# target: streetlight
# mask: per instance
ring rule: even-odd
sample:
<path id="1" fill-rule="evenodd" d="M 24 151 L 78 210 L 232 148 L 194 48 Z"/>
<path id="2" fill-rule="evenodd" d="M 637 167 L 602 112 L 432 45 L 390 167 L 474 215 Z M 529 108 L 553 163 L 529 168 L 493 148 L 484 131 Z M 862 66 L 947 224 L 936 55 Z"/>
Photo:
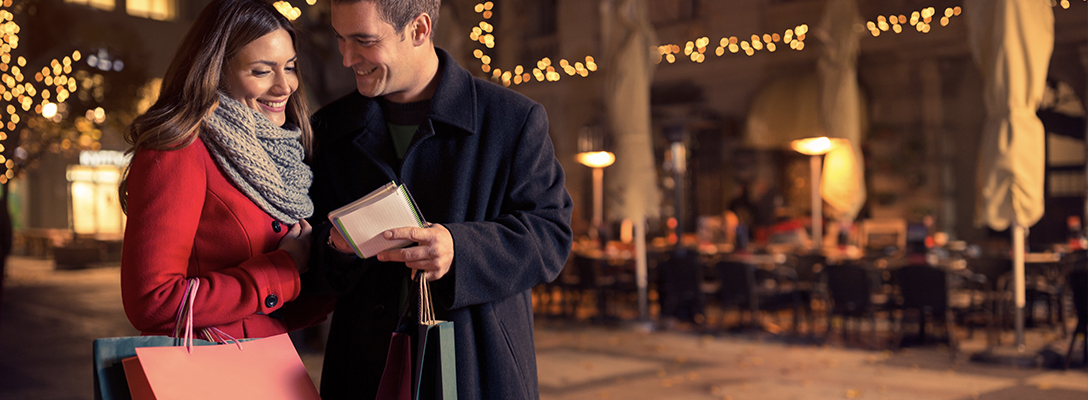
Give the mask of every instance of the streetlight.
<path id="1" fill-rule="evenodd" d="M 607 151 L 590 151 L 577 154 L 577 160 L 582 164 L 593 169 L 593 211 L 591 223 L 592 228 L 589 233 L 592 240 L 598 238 L 598 231 L 603 221 L 603 169 L 613 164 L 615 160 L 615 155 Z"/>
<path id="2" fill-rule="evenodd" d="M 811 182 L 812 189 L 811 193 L 812 209 L 812 217 L 813 249 L 818 250 L 822 247 L 822 201 L 820 193 L 821 179 L 821 156 L 829 152 L 840 141 L 845 141 L 845 139 L 831 139 L 827 137 L 816 137 L 794 140 L 791 143 L 791 147 L 798 152 L 810 156 Z"/>

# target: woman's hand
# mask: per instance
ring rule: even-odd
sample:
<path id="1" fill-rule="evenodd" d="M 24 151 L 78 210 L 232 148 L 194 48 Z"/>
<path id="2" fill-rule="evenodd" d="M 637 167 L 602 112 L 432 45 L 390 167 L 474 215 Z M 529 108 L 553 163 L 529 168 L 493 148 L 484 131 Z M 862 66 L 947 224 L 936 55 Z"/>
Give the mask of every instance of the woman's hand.
<path id="1" fill-rule="evenodd" d="M 311 239 L 312 227 L 304 218 L 297 223 L 291 226 L 285 236 L 280 240 L 278 248 L 286 251 L 290 254 L 296 265 L 300 275 L 308 270 L 308 261 L 310 254 Z"/>

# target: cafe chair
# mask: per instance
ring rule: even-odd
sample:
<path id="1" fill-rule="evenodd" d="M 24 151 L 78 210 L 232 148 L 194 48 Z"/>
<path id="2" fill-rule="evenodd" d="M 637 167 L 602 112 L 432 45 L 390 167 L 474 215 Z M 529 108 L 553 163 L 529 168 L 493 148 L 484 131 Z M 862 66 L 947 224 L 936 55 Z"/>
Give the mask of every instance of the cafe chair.
<path id="1" fill-rule="evenodd" d="M 801 292 L 792 287 L 782 287 L 781 277 L 772 271 L 767 271 L 749 263 L 725 260 L 717 262 L 714 268 L 718 283 L 717 297 L 723 312 L 722 324 L 726 310 L 735 307 L 741 316 L 748 315 L 747 324 L 742 320 L 740 328 L 763 329 L 762 314 L 792 309 L 794 319 L 792 330 L 797 331 L 799 317 L 803 310 L 803 300 Z"/>
<path id="2" fill-rule="evenodd" d="M 1000 331 L 1011 329 L 1013 323 L 1010 309 L 1012 302 L 1012 294 L 1010 286 L 1012 266 L 1012 260 L 1007 257 L 984 256 L 967 260 L 967 269 L 980 278 L 983 292 L 982 296 L 986 313 L 986 324 L 988 339 L 988 344 L 1000 344 Z"/>
<path id="3" fill-rule="evenodd" d="M 1088 262 L 1086 262 L 1081 253 L 1079 262 L 1070 270 L 1067 276 L 1066 282 L 1072 294 L 1072 298 L 1077 318 L 1077 323 L 1072 335 L 1071 341 L 1065 357 L 1064 366 L 1065 370 L 1069 368 L 1071 357 L 1076 346 L 1078 337 L 1081 337 L 1082 363 L 1088 368 Z"/>
<path id="4" fill-rule="evenodd" d="M 1066 297 L 1065 273 L 1063 273 L 1063 267 L 1079 256 L 1077 252 L 1068 255 L 1061 261 L 1050 263 L 1034 263 L 1025 265 L 1026 327 L 1032 327 L 1042 324 L 1058 328 L 1063 339 L 1068 333 L 1065 318 L 1065 312 L 1062 299 Z M 1038 315 L 1037 311 L 1041 311 L 1042 315 Z"/>
<path id="5" fill-rule="evenodd" d="M 681 249 L 671 255 L 669 259 L 665 261 L 657 267 L 660 309 L 660 316 L 667 318 L 674 318 L 680 321 L 701 324 L 705 321 L 705 300 L 703 296 L 702 285 L 703 279 L 702 266 L 697 253 Z"/>
<path id="6" fill-rule="evenodd" d="M 577 277 L 575 288 L 576 293 L 574 297 L 578 302 L 574 309 L 582 309 L 588 305 L 596 311 L 593 319 L 599 321 L 609 321 L 619 319 L 620 315 L 619 311 L 620 307 L 626 300 L 634 298 L 636 294 L 633 260 L 614 260 L 603 258 L 589 257 L 575 253 L 573 266 Z"/>
<path id="7" fill-rule="evenodd" d="M 576 314 L 580 285 L 580 281 L 575 263 L 576 257 L 572 254 L 567 260 L 563 268 L 555 280 L 538 286 L 534 290 L 540 306 L 534 307 L 536 312 L 545 316 L 552 317 L 573 318 Z"/>
<path id="8" fill-rule="evenodd" d="M 909 315 L 915 316 L 918 327 L 918 343 L 923 344 L 927 342 L 927 323 L 938 323 L 943 325 L 950 352 L 950 358 L 954 360 L 958 349 L 958 344 L 955 332 L 955 319 L 957 310 L 963 313 L 970 309 L 970 300 L 965 304 L 953 304 L 953 290 L 967 286 L 954 284 L 952 274 L 939 267 L 923 264 L 909 264 L 896 269 L 892 273 L 899 313 L 897 323 L 895 344 L 901 348 L 904 341 L 904 323 Z"/>
<path id="9" fill-rule="evenodd" d="M 810 332 L 815 330 L 812 326 L 813 312 L 812 304 L 815 300 L 826 304 L 826 290 L 820 282 L 820 276 L 827 263 L 827 258 L 820 254 L 802 254 L 789 257 L 785 267 L 791 273 L 793 281 L 793 290 L 797 292 L 801 299 L 801 310 L 804 315 L 803 320 L 810 325 Z"/>
<path id="10" fill-rule="evenodd" d="M 877 330 L 876 313 L 888 310 L 887 296 L 879 291 L 881 286 L 875 273 L 871 273 L 869 267 L 859 262 L 848 262 L 840 264 L 828 264 L 823 271 L 823 277 L 830 305 L 827 308 L 827 333 L 830 337 L 834 326 L 833 322 L 837 318 L 841 319 L 844 339 L 849 338 L 851 320 L 865 319 L 869 321 L 871 329 L 871 348 L 879 348 Z"/>

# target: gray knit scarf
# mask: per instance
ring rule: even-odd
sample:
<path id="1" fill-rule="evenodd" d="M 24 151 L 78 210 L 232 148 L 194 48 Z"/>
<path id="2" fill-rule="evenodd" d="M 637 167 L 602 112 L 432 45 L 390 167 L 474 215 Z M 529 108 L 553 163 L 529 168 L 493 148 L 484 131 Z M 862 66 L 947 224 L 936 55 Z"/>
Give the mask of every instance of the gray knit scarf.
<path id="1" fill-rule="evenodd" d="M 289 224 L 297 223 L 299 219 L 310 217 L 313 212 L 313 204 L 308 195 L 308 190 L 312 182 L 312 170 L 303 162 L 304 151 L 299 139 L 301 135 L 301 129 L 285 129 L 276 125 L 261 113 L 248 107 L 240 102 L 220 93 L 219 105 L 214 112 L 205 117 L 206 132 L 201 137 L 220 168 L 241 191 L 263 210 L 278 221 Z"/>

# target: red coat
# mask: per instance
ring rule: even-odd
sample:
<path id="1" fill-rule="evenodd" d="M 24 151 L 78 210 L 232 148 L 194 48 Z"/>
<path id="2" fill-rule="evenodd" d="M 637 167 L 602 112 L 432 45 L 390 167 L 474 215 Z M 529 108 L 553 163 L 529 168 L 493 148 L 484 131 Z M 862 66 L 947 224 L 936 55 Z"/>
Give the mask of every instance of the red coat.
<path id="1" fill-rule="evenodd" d="M 142 149 L 135 154 L 128 178 L 127 223 L 124 240 L 121 271 L 122 298 L 126 314 L 133 325 L 145 334 L 172 334 L 176 314 L 187 284 L 187 278 L 199 277 L 201 282 L 195 303 L 194 324 L 196 328 L 215 327 L 237 338 L 266 337 L 302 327 L 323 319 L 328 307 L 309 304 L 302 313 L 289 313 L 288 322 L 267 315 L 300 296 L 300 278 L 294 261 L 285 250 L 277 250 L 278 243 L 290 227 L 277 222 L 235 187 L 221 172 L 202 141 L 196 140 L 193 144 L 179 150 L 161 151 Z"/>

